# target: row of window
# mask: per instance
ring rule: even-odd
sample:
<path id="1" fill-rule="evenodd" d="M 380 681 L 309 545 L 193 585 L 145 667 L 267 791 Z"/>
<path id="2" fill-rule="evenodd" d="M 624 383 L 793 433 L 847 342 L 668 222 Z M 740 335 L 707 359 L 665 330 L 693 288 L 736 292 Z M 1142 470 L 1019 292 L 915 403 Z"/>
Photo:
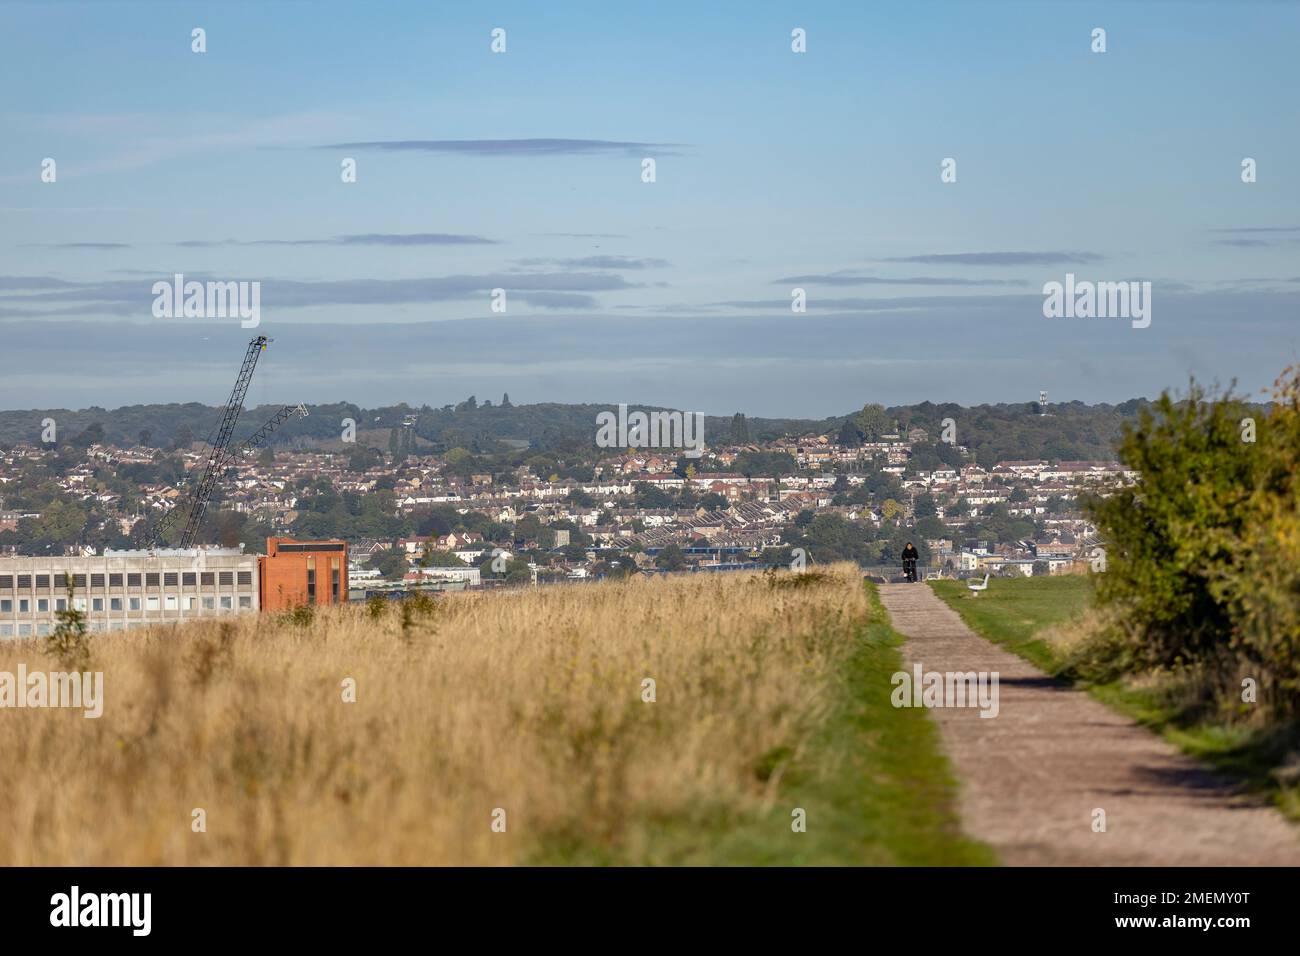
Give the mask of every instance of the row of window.
<path id="1" fill-rule="evenodd" d="M 106 601 L 108 611 L 138 611 L 179 610 L 183 599 L 185 610 L 215 610 L 218 606 L 224 610 L 234 609 L 234 596 L 206 597 L 167 595 L 161 598 L 156 596 L 140 597 L 89 598 L 89 610 L 93 612 L 104 612 Z M 10 599 L 0 599 L 0 614 L 12 614 L 16 605 L 18 614 L 31 614 L 33 600 L 28 598 Z M 35 601 L 36 613 L 49 613 L 51 609 L 51 599 L 38 597 Z M 88 608 L 88 598 L 73 597 L 72 604 L 74 610 L 85 612 Z M 252 609 L 252 599 L 250 595 L 240 595 L 237 606 L 241 609 Z M 66 598 L 53 599 L 53 611 L 67 611 L 68 602 Z"/>
<path id="2" fill-rule="evenodd" d="M 0 638 L 43 636 L 50 634 L 53 628 L 52 623 L 22 623 L 17 625 L 10 623 L 0 623 Z M 92 622 L 89 626 L 91 631 L 122 631 L 129 625 L 137 625 L 145 622 L 140 620 L 132 621 L 123 621 L 119 620 L 108 622 Z"/>
<path id="3" fill-rule="evenodd" d="M 307 590 L 309 603 L 316 603 L 316 575 L 314 559 L 309 557 L 307 567 Z M 340 588 L 340 572 L 338 566 L 338 559 L 332 559 L 331 582 L 332 603 L 339 604 Z"/>
<path id="4" fill-rule="evenodd" d="M 235 585 L 252 586 L 252 571 L 221 571 L 217 572 L 158 572 L 136 573 L 77 573 L 72 575 L 74 586 L 79 589 L 104 587 L 117 588 L 130 587 L 193 586 Z M 0 590 L 13 590 L 16 586 L 18 590 L 31 589 L 34 579 L 36 589 L 47 589 L 66 590 L 68 574 L 63 573 L 49 574 L 0 574 Z"/>

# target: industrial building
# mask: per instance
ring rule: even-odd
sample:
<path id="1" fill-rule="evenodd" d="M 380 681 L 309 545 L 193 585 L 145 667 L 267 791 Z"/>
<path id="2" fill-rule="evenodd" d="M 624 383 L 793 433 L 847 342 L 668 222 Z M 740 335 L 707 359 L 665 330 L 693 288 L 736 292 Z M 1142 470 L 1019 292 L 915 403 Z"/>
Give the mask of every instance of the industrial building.
<path id="1" fill-rule="evenodd" d="M 258 555 L 244 553 L 243 548 L 193 548 L 119 551 L 110 550 L 99 556 L 25 557 L 0 557 L 0 639 L 43 636 L 57 624 L 56 613 L 68 607 L 68 583 L 73 584 L 72 606 L 85 612 L 90 631 L 114 631 L 141 624 L 177 622 L 202 617 L 258 610 Z"/>
<path id="2" fill-rule="evenodd" d="M 285 538 L 269 538 L 266 557 L 244 553 L 244 548 L 193 547 L 217 483 L 232 465 L 261 447 L 282 423 L 307 414 L 306 406 L 284 406 L 251 437 L 231 445 L 255 368 L 270 340 L 260 334 L 250 340 L 234 387 L 212 441 L 202 476 L 191 484 L 187 503 L 168 512 L 153 530 L 153 549 L 106 551 L 100 556 L 0 557 L 0 638 L 35 638 L 50 634 L 58 624 L 58 612 L 70 609 L 83 612 L 90 631 L 115 631 L 142 624 L 173 623 L 195 618 L 314 605 L 337 605 L 348 600 L 347 544 L 342 541 L 297 541 Z M 12 529 L 24 515 L 0 511 L 0 526 Z M 179 528 L 179 548 L 165 547 L 173 525 Z"/>
<path id="3" fill-rule="evenodd" d="M 0 557 L 0 639 L 41 637 L 50 633 L 57 624 L 57 612 L 68 608 L 68 584 L 72 583 L 72 608 L 84 612 L 90 631 L 117 631 L 144 624 L 172 623 L 231 614 L 281 610 L 304 604 L 333 605 L 348 600 L 347 545 L 342 541 L 299 541 L 271 537 L 265 557 L 236 548 L 201 547 L 180 549 L 109 551 L 97 556 Z"/>
<path id="4" fill-rule="evenodd" d="M 302 605 L 336 605 L 348 601 L 348 555 L 346 542 L 339 540 L 301 541 L 284 538 L 267 538 L 267 555 L 258 559 L 260 607 L 268 611 L 286 609 Z"/>

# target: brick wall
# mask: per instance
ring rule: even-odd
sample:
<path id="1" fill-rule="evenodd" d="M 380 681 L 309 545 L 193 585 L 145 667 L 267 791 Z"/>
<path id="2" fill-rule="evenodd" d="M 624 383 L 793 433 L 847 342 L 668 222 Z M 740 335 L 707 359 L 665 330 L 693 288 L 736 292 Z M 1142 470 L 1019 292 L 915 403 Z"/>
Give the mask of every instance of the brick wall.
<path id="1" fill-rule="evenodd" d="M 270 611 L 287 609 L 306 604 L 328 605 L 346 602 L 348 591 L 347 562 L 347 544 L 342 541 L 300 541 L 284 538 L 269 538 L 267 542 L 267 556 L 259 558 L 259 602 L 263 610 Z"/>

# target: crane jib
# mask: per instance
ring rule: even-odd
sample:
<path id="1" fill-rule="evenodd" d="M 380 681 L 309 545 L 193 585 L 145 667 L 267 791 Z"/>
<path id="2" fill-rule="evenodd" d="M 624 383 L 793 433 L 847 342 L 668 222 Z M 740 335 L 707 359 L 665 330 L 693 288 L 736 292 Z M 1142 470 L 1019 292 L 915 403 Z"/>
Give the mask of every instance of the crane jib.
<path id="1" fill-rule="evenodd" d="M 255 433 L 232 450 L 230 445 L 257 362 L 270 340 L 265 336 L 256 336 L 249 343 L 238 377 L 223 411 L 219 427 L 210 449 L 203 474 L 189 496 L 186 524 L 178 543 L 180 548 L 189 548 L 193 546 L 215 487 L 227 468 L 240 457 L 261 446 L 282 423 L 296 416 L 306 417 L 306 405 L 285 406 Z M 154 545 L 164 544 L 164 534 L 178 518 L 181 507 L 177 506 L 158 523 L 154 535 Z"/>

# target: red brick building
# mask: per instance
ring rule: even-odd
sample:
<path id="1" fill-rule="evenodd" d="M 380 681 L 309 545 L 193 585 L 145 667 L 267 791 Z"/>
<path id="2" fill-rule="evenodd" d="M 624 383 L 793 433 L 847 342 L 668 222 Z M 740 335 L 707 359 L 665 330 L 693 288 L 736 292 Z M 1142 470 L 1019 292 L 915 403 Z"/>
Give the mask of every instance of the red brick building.
<path id="1" fill-rule="evenodd" d="M 348 601 L 348 555 L 346 542 L 339 540 L 317 541 L 301 541 L 285 538 L 267 538 L 267 555 L 258 559 L 259 579 L 259 604 L 262 611 L 284 610 L 306 604 L 319 605 L 335 605 Z"/>

